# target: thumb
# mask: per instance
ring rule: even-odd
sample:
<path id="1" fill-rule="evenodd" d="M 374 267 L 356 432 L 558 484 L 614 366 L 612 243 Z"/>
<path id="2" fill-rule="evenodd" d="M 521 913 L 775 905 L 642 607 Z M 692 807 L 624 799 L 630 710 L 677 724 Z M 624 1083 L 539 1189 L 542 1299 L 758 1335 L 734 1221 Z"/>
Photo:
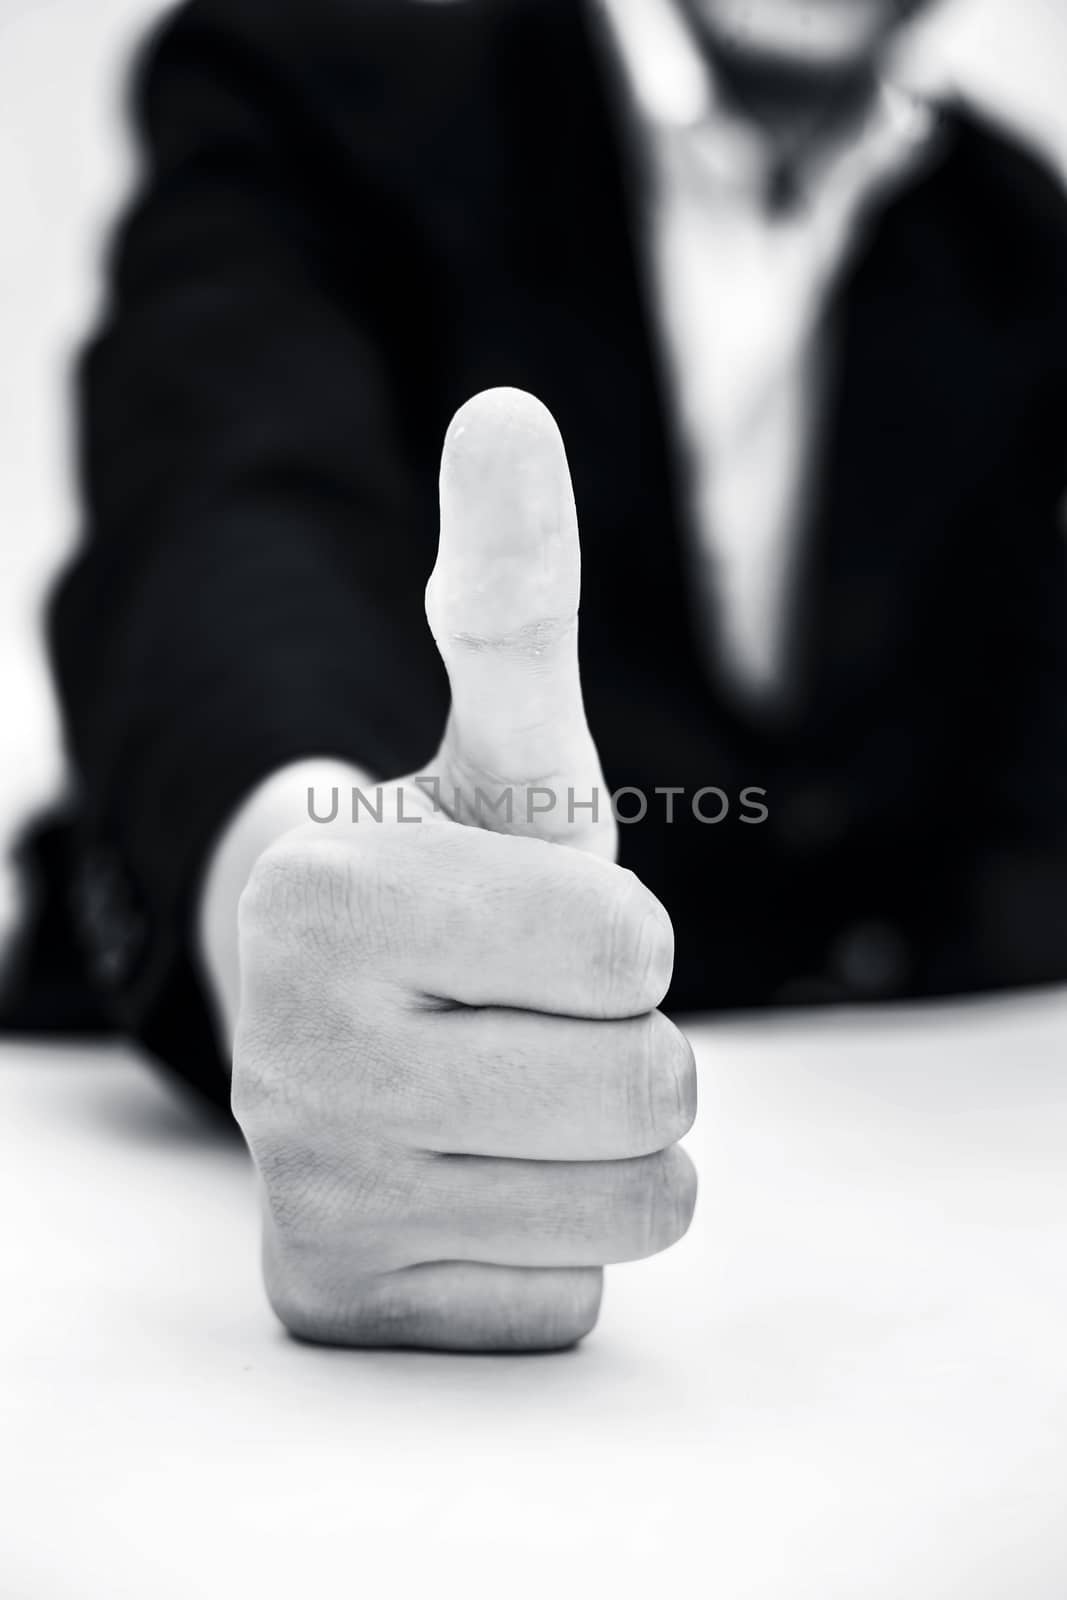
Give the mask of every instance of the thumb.
<path id="1" fill-rule="evenodd" d="M 553 417 L 539 401 L 521 391 L 498 388 L 475 397 L 457 412 L 445 438 L 440 478 L 441 522 L 438 558 L 427 589 L 427 617 L 450 679 L 453 705 L 439 761 L 445 789 L 442 797 L 460 819 L 502 831 L 532 834 L 614 855 L 615 828 L 597 754 L 585 717 L 578 664 L 579 542 L 575 503 L 562 438 Z"/>

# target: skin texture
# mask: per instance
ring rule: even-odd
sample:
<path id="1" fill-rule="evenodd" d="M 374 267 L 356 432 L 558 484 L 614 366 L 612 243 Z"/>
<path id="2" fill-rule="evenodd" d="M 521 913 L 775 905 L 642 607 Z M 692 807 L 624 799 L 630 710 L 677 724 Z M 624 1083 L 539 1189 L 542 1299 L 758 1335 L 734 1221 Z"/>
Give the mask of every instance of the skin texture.
<path id="1" fill-rule="evenodd" d="M 603 790 L 598 757 L 586 723 L 578 670 L 579 532 L 562 440 L 549 413 L 531 397 L 505 390 L 477 397 L 452 422 L 442 456 L 440 553 L 427 592 L 427 615 L 450 676 L 454 701 L 440 751 L 427 770 L 441 781 L 437 805 L 414 775 L 384 786 L 383 821 L 350 821 L 347 787 L 333 823 L 302 822 L 259 850 L 265 834 L 296 812 L 296 788 L 311 773 L 360 782 L 348 768 L 297 766 L 250 799 L 224 839 L 208 877 L 201 930 L 224 1024 L 234 1026 L 233 1105 L 260 1173 L 265 1284 L 273 1309 L 294 1335 L 321 1342 L 473 1350 L 541 1350 L 573 1345 L 597 1320 L 604 1264 L 645 1257 L 674 1243 L 687 1229 L 695 1204 L 696 1174 L 677 1144 L 696 1114 L 693 1056 L 682 1034 L 657 1009 L 670 983 L 674 938 L 666 911 L 632 874 L 615 865 L 616 829 L 609 811 L 568 815 L 565 791 Z M 242 880 L 236 958 L 226 952 L 234 883 Z M 550 814 L 526 803 L 549 790 L 562 798 Z"/>

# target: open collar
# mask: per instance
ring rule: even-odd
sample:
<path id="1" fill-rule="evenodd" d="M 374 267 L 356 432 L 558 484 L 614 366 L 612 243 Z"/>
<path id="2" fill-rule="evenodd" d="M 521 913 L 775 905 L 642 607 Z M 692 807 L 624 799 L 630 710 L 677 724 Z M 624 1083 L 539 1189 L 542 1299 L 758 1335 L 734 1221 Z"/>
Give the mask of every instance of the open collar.
<path id="1" fill-rule="evenodd" d="M 687 134 L 699 143 L 703 161 L 725 182 L 741 187 L 766 189 L 782 159 L 754 127 L 725 105 L 711 66 L 693 34 L 692 25 L 676 0 L 591 0 L 610 39 L 625 92 L 640 123 L 664 133 Z M 850 138 L 811 157 L 797 175 L 801 189 L 815 189 L 837 169 L 877 172 L 908 163 L 929 137 L 934 120 L 931 108 L 897 85 L 884 81 L 863 123 Z"/>

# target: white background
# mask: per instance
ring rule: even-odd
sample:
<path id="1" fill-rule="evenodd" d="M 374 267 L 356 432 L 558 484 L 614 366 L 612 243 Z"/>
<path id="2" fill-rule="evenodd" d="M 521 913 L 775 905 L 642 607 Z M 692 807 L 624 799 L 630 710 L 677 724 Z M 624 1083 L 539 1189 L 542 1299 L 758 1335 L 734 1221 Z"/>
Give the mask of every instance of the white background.
<path id="1" fill-rule="evenodd" d="M 157 0 L 0 0 L 0 860 L 19 818 L 61 784 L 59 731 L 38 639 L 39 604 L 56 567 L 77 533 L 77 510 L 71 484 L 67 430 L 67 375 L 70 352 L 90 323 L 97 303 L 102 240 L 109 217 L 128 189 L 133 165 L 119 111 L 128 54 L 149 21 L 164 9 Z M 909 71 L 938 82 L 955 83 L 1040 139 L 1067 172 L 1067 7 L 1062 0 L 946 0 L 930 23 Z M 0 876 L 0 935 L 4 920 L 5 888 Z"/>

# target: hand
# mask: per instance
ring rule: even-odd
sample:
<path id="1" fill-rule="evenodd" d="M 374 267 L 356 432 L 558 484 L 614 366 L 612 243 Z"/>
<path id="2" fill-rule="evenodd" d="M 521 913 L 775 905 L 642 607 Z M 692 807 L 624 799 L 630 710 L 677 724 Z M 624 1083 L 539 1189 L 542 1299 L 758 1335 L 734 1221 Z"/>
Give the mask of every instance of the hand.
<path id="1" fill-rule="evenodd" d="M 549 414 L 527 395 L 498 390 L 467 404 L 444 442 L 440 554 L 427 593 L 427 614 L 450 676 L 454 703 L 430 786 L 408 779 L 382 788 L 382 823 L 363 809 L 354 823 L 343 793 L 336 822 L 292 829 L 258 858 L 239 906 L 241 1001 L 234 1051 L 233 1104 L 262 1178 L 265 1282 L 274 1311 L 295 1335 L 331 1343 L 523 1350 L 569 1346 L 592 1328 L 599 1309 L 603 1264 L 643 1257 L 673 1244 L 690 1224 L 696 1175 L 677 1143 L 694 1119 L 693 1057 L 682 1034 L 656 1009 L 670 982 L 674 941 L 667 913 L 631 873 L 614 866 L 615 828 L 583 709 L 577 663 L 578 541 L 574 503 L 561 439 Z M 568 806 L 568 789 L 579 803 L 599 794 L 599 815 Z"/>

